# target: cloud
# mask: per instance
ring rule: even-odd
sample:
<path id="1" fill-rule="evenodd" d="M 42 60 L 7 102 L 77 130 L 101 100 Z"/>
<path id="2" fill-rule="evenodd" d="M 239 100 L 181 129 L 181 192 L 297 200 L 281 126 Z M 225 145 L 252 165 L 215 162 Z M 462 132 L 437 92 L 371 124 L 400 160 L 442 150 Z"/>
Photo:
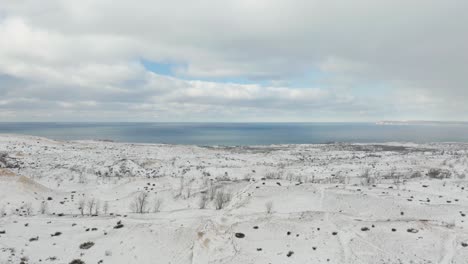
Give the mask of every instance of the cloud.
<path id="1" fill-rule="evenodd" d="M 3 120 L 27 120 L 32 116 L 24 106 L 40 109 L 45 119 L 97 119 L 157 121 L 163 119 L 178 121 L 205 120 L 215 121 L 246 120 L 300 121 L 373 120 L 398 118 L 437 119 L 466 119 L 468 92 L 466 77 L 468 73 L 468 19 L 464 13 L 468 6 L 467 1 L 381 1 L 363 0 L 339 2 L 321 0 L 225 1 L 204 0 L 200 1 L 127 1 L 123 0 L 79 1 L 64 0 L 24 1 L 4 0 L 0 8 L 0 100 Z M 153 73 L 142 64 L 142 60 L 173 65 L 171 77 Z"/>

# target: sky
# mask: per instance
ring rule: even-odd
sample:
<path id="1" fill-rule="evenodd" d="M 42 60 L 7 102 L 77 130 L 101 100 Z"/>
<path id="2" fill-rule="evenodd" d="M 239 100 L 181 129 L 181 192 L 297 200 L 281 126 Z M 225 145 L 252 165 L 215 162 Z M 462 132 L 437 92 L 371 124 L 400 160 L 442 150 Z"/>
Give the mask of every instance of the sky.
<path id="1" fill-rule="evenodd" d="M 176 0 L 167 1 L 154 0 L 0 0 L 0 121 L 67 121 L 182 122 L 370 122 L 382 120 L 421 120 L 468 121 L 468 0 L 394 0 L 390 1 L 372 0 L 337 1 L 327 0 L 203 0 L 196 1 Z"/>

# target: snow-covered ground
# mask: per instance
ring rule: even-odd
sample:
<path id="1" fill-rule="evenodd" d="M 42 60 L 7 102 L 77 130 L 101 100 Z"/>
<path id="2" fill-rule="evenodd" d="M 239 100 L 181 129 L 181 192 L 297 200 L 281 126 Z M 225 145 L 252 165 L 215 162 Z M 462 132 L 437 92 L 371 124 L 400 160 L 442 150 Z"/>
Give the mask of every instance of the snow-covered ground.
<path id="1" fill-rule="evenodd" d="M 457 143 L 412 144 L 406 143 L 360 144 L 284 145 L 240 147 L 207 147 L 172 145 L 129 144 L 98 141 L 82 141 L 62 142 L 28 136 L 0 135 L 0 263 L 295 263 L 468 263 L 468 180 L 468 145 Z"/>

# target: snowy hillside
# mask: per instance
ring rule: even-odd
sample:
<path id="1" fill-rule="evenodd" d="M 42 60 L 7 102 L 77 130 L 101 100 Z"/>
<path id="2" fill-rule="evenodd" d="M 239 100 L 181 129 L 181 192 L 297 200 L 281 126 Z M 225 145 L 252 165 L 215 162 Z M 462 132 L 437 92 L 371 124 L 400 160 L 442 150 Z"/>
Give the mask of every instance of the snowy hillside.
<path id="1" fill-rule="evenodd" d="M 468 263 L 468 179 L 468 144 L 412 144 L 408 143 L 362 144 L 284 145 L 239 147 L 208 147 L 173 145 L 128 144 L 103 141 L 84 141 L 62 142 L 28 136 L 0 135 L 0 263 L 230 263 L 446 263 Z"/>

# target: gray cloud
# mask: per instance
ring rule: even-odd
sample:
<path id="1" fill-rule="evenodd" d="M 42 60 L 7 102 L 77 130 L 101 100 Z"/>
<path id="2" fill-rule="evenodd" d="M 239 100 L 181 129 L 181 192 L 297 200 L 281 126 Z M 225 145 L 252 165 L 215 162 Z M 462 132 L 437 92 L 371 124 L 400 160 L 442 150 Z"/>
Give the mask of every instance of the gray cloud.
<path id="1" fill-rule="evenodd" d="M 54 119 L 54 112 L 57 119 L 134 119 L 150 121 L 164 119 L 180 121 L 202 120 L 223 121 L 253 119 L 246 113 L 254 113 L 259 119 L 284 121 L 294 117 L 297 121 L 405 119 L 466 119 L 468 92 L 466 81 L 468 70 L 468 18 L 464 13 L 468 8 L 467 1 L 379 1 L 365 0 L 338 2 L 320 0 L 234 1 L 131 1 L 117 0 L 99 1 L 27 0 L 23 1 L 5 0 L 0 7 L 0 98 L 1 120 L 30 119 L 26 106 L 41 108 L 44 119 Z M 174 64 L 176 77 L 151 74 L 139 63 L 140 59 Z M 197 80 L 214 78 L 240 78 L 250 80 L 251 85 Z M 288 85 L 305 76 L 318 76 L 296 88 Z"/>

